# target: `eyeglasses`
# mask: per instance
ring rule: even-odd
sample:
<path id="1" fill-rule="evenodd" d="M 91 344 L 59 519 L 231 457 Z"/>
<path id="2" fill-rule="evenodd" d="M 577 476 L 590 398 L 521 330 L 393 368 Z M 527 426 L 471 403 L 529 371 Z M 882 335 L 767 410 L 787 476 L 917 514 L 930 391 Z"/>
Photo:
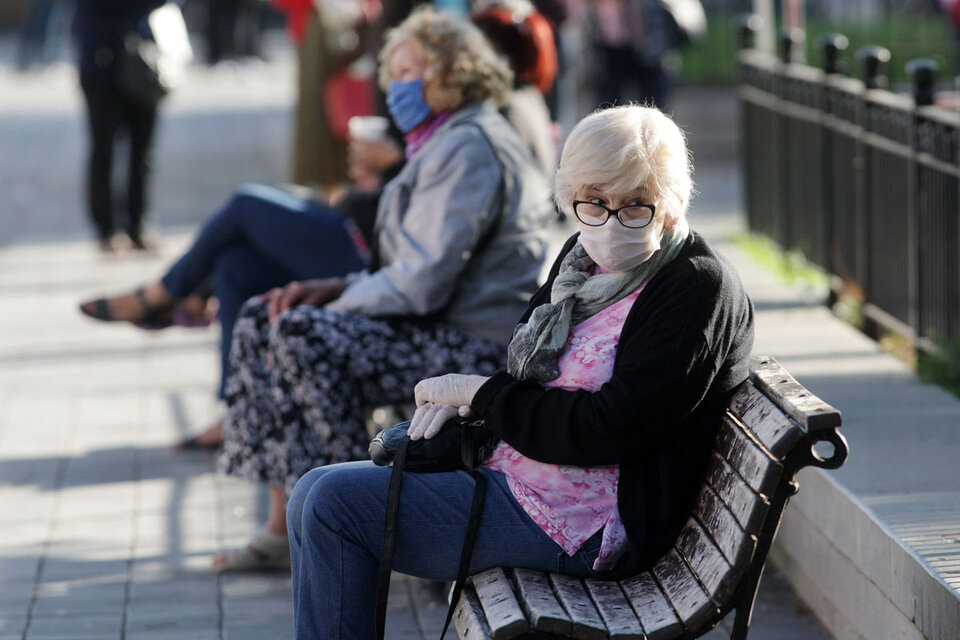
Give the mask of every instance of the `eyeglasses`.
<path id="1" fill-rule="evenodd" d="M 580 222 L 588 226 L 601 226 L 605 224 L 610 216 L 615 216 L 622 226 L 634 229 L 642 228 L 650 224 L 655 214 L 655 205 L 649 204 L 630 205 L 614 209 L 609 208 L 605 206 L 594 202 L 573 200 L 573 210 L 576 217 Z"/>

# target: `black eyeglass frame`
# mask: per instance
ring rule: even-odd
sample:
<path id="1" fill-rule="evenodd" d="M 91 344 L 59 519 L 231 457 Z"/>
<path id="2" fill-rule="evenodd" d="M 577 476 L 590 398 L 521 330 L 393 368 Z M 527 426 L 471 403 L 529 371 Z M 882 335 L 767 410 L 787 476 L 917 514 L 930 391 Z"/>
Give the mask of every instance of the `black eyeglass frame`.
<path id="1" fill-rule="evenodd" d="M 572 207 L 574 215 L 579 221 L 588 226 L 597 227 L 602 226 L 607 223 L 610 217 L 614 216 L 623 227 L 631 229 L 639 229 L 644 228 L 654 221 L 656 214 L 656 205 L 644 203 L 627 205 L 619 208 L 613 209 L 601 204 L 594 202 L 578 200 L 572 200 Z M 648 208 L 651 212 L 650 219 L 642 225 L 638 226 L 631 226 L 625 223 L 620 217 L 620 212 L 624 209 L 636 207 Z M 580 204 L 585 204 L 602 208 L 607 212 L 607 216 L 598 224 L 593 224 L 581 218 L 577 208 Z"/>

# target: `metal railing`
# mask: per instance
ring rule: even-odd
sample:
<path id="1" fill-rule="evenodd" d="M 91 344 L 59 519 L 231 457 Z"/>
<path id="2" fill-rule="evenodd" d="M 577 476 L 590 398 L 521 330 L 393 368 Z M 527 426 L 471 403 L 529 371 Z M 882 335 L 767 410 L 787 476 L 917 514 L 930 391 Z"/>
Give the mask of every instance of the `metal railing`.
<path id="1" fill-rule="evenodd" d="M 821 38 L 824 70 L 791 62 L 790 39 L 783 39 L 780 58 L 745 46 L 738 54 L 747 218 L 750 229 L 768 236 L 785 249 L 800 249 L 808 260 L 829 272 L 834 294 L 844 291 L 858 298 L 869 320 L 908 336 L 920 349 L 960 338 L 960 127 L 960 113 L 932 105 L 936 66 L 932 61 L 916 60 L 907 65 L 914 83 L 912 96 L 886 91 L 882 72 L 890 54 L 881 47 L 863 48 L 856 53 L 864 75 L 862 81 L 838 73 L 838 57 L 847 46 L 842 35 Z"/>

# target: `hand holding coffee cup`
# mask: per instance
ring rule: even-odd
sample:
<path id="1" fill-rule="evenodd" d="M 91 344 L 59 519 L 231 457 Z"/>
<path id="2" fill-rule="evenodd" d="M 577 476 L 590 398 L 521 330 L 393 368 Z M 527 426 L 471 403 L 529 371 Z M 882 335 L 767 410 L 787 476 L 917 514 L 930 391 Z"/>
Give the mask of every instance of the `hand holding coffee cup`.
<path id="1" fill-rule="evenodd" d="M 385 118 L 374 116 L 357 116 L 350 119 L 348 125 L 350 138 L 348 160 L 348 175 L 360 189 L 376 189 L 379 185 L 380 173 L 401 160 L 403 153 L 402 148 L 389 136 L 389 121 Z"/>

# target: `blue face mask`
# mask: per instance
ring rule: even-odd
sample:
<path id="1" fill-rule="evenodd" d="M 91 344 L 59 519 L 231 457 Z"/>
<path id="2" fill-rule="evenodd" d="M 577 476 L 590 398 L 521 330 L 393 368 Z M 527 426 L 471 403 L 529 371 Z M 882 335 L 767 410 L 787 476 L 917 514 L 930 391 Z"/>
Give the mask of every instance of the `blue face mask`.
<path id="1" fill-rule="evenodd" d="M 423 79 L 417 79 L 405 82 L 397 81 L 391 81 L 388 86 L 386 96 L 387 107 L 395 124 L 402 132 L 407 133 L 425 120 L 431 113 L 431 108 L 426 102 L 423 96 Z"/>

